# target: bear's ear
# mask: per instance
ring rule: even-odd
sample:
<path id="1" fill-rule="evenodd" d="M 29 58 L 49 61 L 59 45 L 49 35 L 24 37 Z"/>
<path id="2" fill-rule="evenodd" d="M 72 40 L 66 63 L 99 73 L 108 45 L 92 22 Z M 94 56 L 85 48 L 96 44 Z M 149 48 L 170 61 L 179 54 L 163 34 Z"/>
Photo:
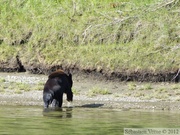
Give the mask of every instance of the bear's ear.
<path id="1" fill-rule="evenodd" d="M 69 76 L 71 74 L 69 68 L 66 72 L 67 75 Z"/>
<path id="2" fill-rule="evenodd" d="M 72 75 L 69 71 L 68 75 L 71 80 L 72 80 Z"/>

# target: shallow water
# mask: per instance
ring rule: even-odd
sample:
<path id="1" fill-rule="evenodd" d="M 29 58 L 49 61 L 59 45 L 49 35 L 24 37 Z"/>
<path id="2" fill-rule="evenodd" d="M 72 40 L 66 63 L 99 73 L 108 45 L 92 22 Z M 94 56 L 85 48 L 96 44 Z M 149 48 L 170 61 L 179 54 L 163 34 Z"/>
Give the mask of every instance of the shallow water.
<path id="1" fill-rule="evenodd" d="M 111 135 L 123 135 L 123 128 L 141 128 L 148 127 L 161 128 L 165 127 L 170 128 L 175 128 L 180 127 L 180 112 L 160 111 L 153 112 L 141 111 L 125 111 L 114 109 L 87 108 L 83 107 L 79 108 L 75 108 L 51 109 L 43 110 L 43 108 L 38 106 L 0 106 L 0 134 L 7 135 L 51 135 L 55 134 L 60 135 L 80 134 L 84 135 L 87 134 L 92 135 L 92 134 L 96 135 L 100 134 L 105 135 L 113 134 Z"/>

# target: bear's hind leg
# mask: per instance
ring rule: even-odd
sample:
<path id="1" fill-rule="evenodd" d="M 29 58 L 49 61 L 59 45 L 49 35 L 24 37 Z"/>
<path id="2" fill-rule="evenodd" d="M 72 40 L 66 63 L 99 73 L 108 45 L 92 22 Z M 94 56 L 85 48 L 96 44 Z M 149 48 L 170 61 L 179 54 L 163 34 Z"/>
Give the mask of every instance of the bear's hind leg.
<path id="1" fill-rule="evenodd" d="M 58 107 L 62 107 L 63 99 L 63 94 L 61 94 L 58 99 L 58 104 L 59 102 Z"/>
<path id="2" fill-rule="evenodd" d="M 55 99 L 53 99 L 52 103 L 52 107 L 59 107 L 59 102 Z"/>

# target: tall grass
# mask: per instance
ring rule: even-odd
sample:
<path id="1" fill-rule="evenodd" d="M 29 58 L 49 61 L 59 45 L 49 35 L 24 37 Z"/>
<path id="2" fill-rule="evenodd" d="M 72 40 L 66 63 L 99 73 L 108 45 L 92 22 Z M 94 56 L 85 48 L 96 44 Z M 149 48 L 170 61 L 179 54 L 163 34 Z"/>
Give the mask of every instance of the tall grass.
<path id="1" fill-rule="evenodd" d="M 0 61 L 9 63 L 11 58 L 13 58 L 19 55 L 23 65 L 27 67 L 32 65 L 41 67 L 45 66 L 47 68 L 52 66 L 65 64 L 69 66 L 76 66 L 85 69 L 94 69 L 101 70 L 122 72 L 147 71 L 156 72 L 167 71 L 173 71 L 179 67 L 180 47 L 179 48 L 180 38 L 180 31 L 179 8 L 179 2 L 166 6 L 166 1 L 146 0 L 107 0 L 103 1 L 87 0 L 67 0 L 69 1 L 57 0 L 52 1 L 50 0 L 39 1 L 35 0 L 20 0 L 12 1 L 2 0 L 0 3 L 0 16 L 1 20 L 0 25 L 0 54 L 1 52 Z"/>

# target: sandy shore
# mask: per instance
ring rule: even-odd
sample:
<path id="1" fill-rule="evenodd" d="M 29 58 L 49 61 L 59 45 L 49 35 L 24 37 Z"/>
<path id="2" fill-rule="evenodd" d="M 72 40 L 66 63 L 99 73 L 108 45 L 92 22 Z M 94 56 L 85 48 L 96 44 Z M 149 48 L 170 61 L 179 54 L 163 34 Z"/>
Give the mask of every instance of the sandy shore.
<path id="1" fill-rule="evenodd" d="M 74 83 L 73 86 L 74 96 L 74 100 L 72 104 L 73 107 L 92 107 L 97 108 L 95 107 L 108 108 L 116 108 L 125 110 L 136 109 L 164 110 L 180 110 L 180 106 L 179 97 L 180 87 L 178 87 L 178 84 L 160 83 L 146 83 L 132 82 L 128 83 L 124 82 L 109 81 L 86 75 L 74 75 L 73 78 Z M 33 88 L 29 91 L 22 90 L 22 92 L 18 93 L 14 92 L 13 88 L 7 86 L 11 86 L 12 82 L 24 83 L 34 85 L 39 83 L 39 82 L 43 83 L 47 80 L 47 76 L 43 75 L 34 75 L 26 73 L 0 73 L 0 78 L 5 80 L 0 82 L 1 86 L 0 89 L 3 85 L 7 85 L 6 86 L 5 90 L 0 92 L 0 105 L 35 105 L 43 107 L 42 90 L 33 90 Z M 103 93 L 105 94 L 99 93 L 94 94 L 93 92 L 95 92 L 99 89 L 103 91 L 107 91 L 110 93 Z M 67 107 L 69 103 L 65 100 L 67 95 L 64 95 L 64 99 L 63 107 Z"/>

